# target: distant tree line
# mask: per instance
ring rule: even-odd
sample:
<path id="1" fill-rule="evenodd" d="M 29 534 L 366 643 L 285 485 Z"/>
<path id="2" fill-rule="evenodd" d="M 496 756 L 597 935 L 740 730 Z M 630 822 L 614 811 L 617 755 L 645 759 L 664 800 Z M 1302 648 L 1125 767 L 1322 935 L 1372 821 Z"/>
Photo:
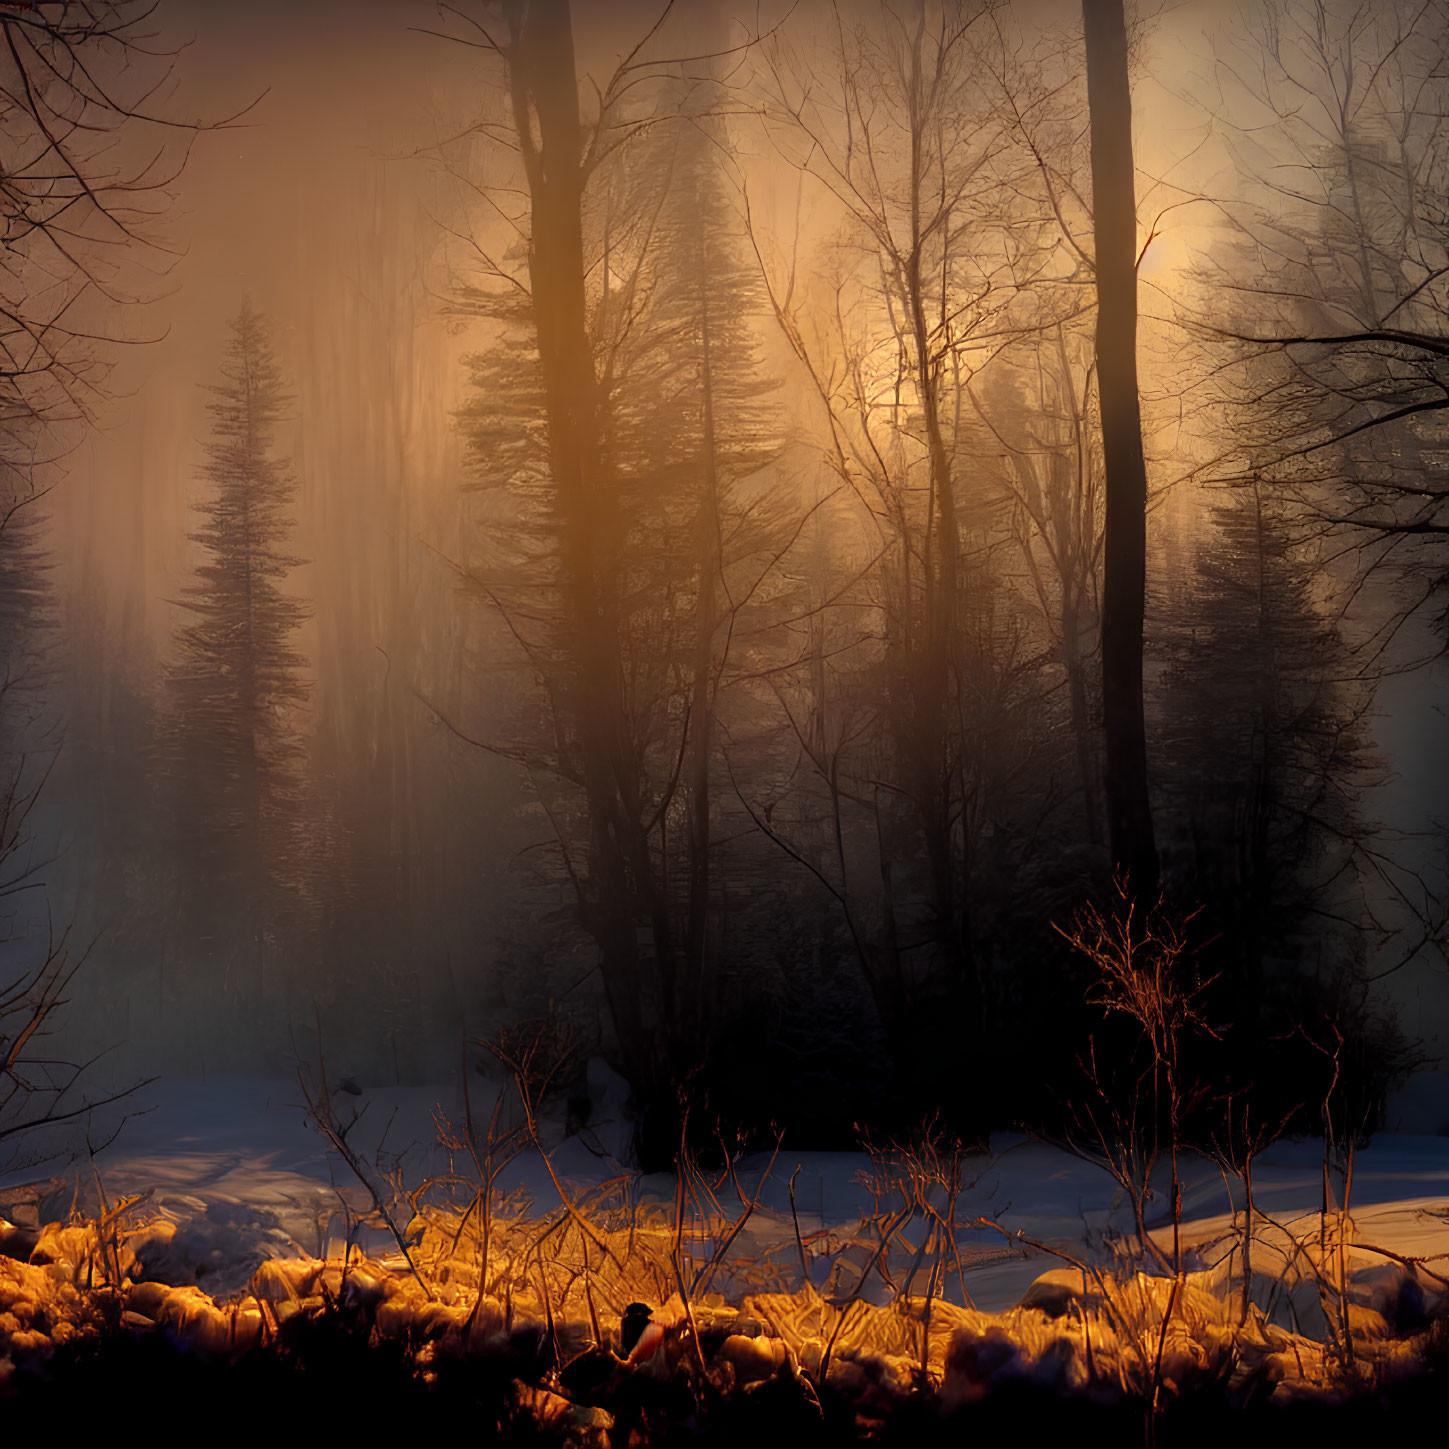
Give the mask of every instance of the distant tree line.
<path id="1" fill-rule="evenodd" d="M 146 335 L 129 314 L 153 296 L 173 257 L 162 221 L 194 137 L 225 123 L 188 121 L 155 102 L 173 68 L 177 51 L 155 38 L 145 0 L 95 0 L 85 6 L 11 5 L 0 7 L 0 1165 L 24 1165 L 28 1132 L 39 1123 L 77 1119 L 112 1098 L 85 1073 L 85 1054 L 68 1051 L 56 1031 L 80 982 L 94 986 L 98 961 L 76 933 L 56 877 L 65 835 L 56 825 L 56 775 L 92 744 L 64 749 L 77 722 L 64 710 L 63 617 L 54 586 L 49 516 L 51 497 L 74 450 L 111 399 L 110 379 L 119 354 Z"/>
<path id="2" fill-rule="evenodd" d="M 143 879 L 129 881 L 165 940 L 129 939 L 138 973 L 165 962 L 158 1000 L 194 1012 L 219 977 L 234 1016 L 282 1030 L 317 1009 L 341 1034 L 386 1036 L 420 1074 L 420 960 L 443 961 L 459 999 L 493 1019 L 553 1009 L 630 1079 L 651 1164 L 673 1154 L 685 1098 L 758 1128 L 778 1116 L 811 1142 L 845 1141 L 864 1118 L 907 1124 L 936 1109 L 968 1134 L 1018 1120 L 1060 1124 L 1092 1048 L 1116 1040 L 1087 992 L 1091 964 L 1068 938 L 1083 903 L 1162 902 L 1184 927 L 1205 1025 L 1191 1047 L 1206 1124 L 1226 1094 L 1311 1125 L 1330 1076 L 1350 1081 L 1366 1122 L 1411 1053 L 1373 1001 L 1371 977 L 1431 947 L 1443 924 L 1443 884 L 1406 866 L 1366 801 L 1381 774 L 1370 723 L 1387 630 L 1441 597 L 1438 457 L 1445 241 L 1444 60 L 1429 11 L 1329 6 L 1321 33 L 1284 0 L 1254 47 L 1342 119 L 1337 135 L 1266 87 L 1314 185 L 1283 189 L 1244 129 L 1235 150 L 1242 186 L 1170 312 L 1138 316 L 1144 202 L 1133 190 L 1128 33 L 1120 6 L 1090 4 L 1077 34 L 1037 33 L 1005 6 L 921 1 L 804 8 L 757 35 L 670 16 L 605 78 L 580 73 L 567 0 L 505 0 L 457 11 L 455 32 L 489 59 L 473 126 L 436 150 L 442 176 L 460 184 L 445 308 L 470 339 L 457 425 L 467 477 L 462 524 L 412 518 L 355 438 L 313 443 L 308 468 L 346 471 L 361 503 L 326 520 L 356 570 L 327 584 L 371 631 L 352 640 L 302 597 L 293 519 L 307 505 L 272 436 L 293 405 L 257 313 L 238 314 L 211 399 L 191 575 L 167 658 L 133 694 L 135 734 L 150 736 Z M 406 327 L 382 314 L 328 374 L 400 409 Z M 378 519 L 432 540 L 422 561 L 364 533 Z M 393 252 L 361 239 L 356 263 L 392 278 Z M 379 446 L 400 445 L 402 425 L 366 423 Z M 340 680 L 370 703 L 348 714 Z"/>
<path id="3" fill-rule="evenodd" d="M 805 1110 L 844 1120 L 871 1104 L 909 1112 L 942 1101 L 975 1126 L 1027 1109 L 1019 1065 L 1028 1046 L 1047 1112 L 1090 1028 L 1073 962 L 1049 927 L 1123 868 L 1150 894 L 1158 871 L 1174 909 L 1192 911 L 1235 1073 L 1333 1002 L 1356 1001 L 1361 1063 L 1381 1086 L 1404 1061 L 1364 994 L 1378 877 L 1394 874 L 1361 801 L 1376 772 L 1367 720 L 1375 672 L 1333 603 L 1353 582 L 1330 567 L 1333 480 L 1280 477 L 1290 428 L 1322 405 L 1300 389 L 1292 412 L 1275 409 L 1271 358 L 1248 365 L 1230 398 L 1221 379 L 1228 308 L 1197 312 L 1205 384 L 1192 398 L 1227 478 L 1171 575 L 1141 546 L 1146 514 L 1136 376 L 1103 370 L 1133 353 L 1132 323 L 1097 307 L 1136 308 L 1126 81 L 1095 76 L 1126 73 L 1126 34 L 1089 5 L 1088 41 L 1028 36 L 999 8 L 919 3 L 804 14 L 761 37 L 706 37 L 683 62 L 636 51 L 583 104 L 564 1 L 480 8 L 468 36 L 497 59 L 497 88 L 454 166 L 497 187 L 457 292 L 459 307 L 488 325 L 461 420 L 485 506 L 465 576 L 474 595 L 501 614 L 528 663 L 535 692 L 518 736 L 484 743 L 517 758 L 545 808 L 557 861 L 597 950 L 606 1039 L 643 1100 L 664 1104 L 686 1079 L 739 1106 L 744 1078 L 778 1067 L 822 1092 Z M 759 212 L 760 181 L 737 158 L 743 134 L 833 226 L 816 245 Z M 1306 256 L 1345 245 L 1336 182 L 1295 214 Z M 1430 269 L 1393 274 L 1393 296 L 1434 294 Z M 1233 271 L 1240 291 L 1274 286 L 1263 266 Z M 1372 410 L 1370 366 L 1347 405 Z M 1262 1089 L 1275 1099 L 1312 1086 L 1275 1080 Z M 1366 526 L 1339 505 L 1335 526 Z"/>

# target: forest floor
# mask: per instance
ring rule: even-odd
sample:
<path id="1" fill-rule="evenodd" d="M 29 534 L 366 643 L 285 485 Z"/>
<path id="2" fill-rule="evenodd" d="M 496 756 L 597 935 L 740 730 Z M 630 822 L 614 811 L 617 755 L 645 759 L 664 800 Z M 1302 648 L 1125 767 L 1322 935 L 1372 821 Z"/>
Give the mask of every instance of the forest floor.
<path id="1" fill-rule="evenodd" d="M 805 1442 L 924 1442 L 1032 1414 L 1041 1430 L 1118 1418 L 1136 1435 L 1154 1397 L 1163 1444 L 1284 1432 L 1290 1415 L 1329 1415 L 1315 1434 L 1438 1405 L 1449 1351 L 1449 1138 L 1385 1134 L 1355 1156 L 1347 1206 L 1339 1174 L 1325 1215 L 1322 1143 L 1285 1140 L 1253 1163 L 1254 1215 L 1246 1276 L 1242 1183 L 1214 1163 L 1184 1159 L 1179 1279 L 1162 1265 L 1174 1252 L 1166 1182 L 1155 1177 L 1141 1241 L 1127 1195 L 1101 1166 L 1020 1136 L 995 1136 L 985 1154 L 759 1152 L 674 1174 L 638 1175 L 605 1150 L 624 1139 L 607 1118 L 567 1137 L 560 1121 L 540 1120 L 537 1143 L 495 1133 L 493 1159 L 441 1145 L 437 1126 L 464 1120 L 455 1088 L 334 1089 L 331 1110 L 360 1174 L 316 1130 L 296 1080 L 154 1083 L 134 1100 L 117 1139 L 91 1155 L 79 1130 L 43 1145 L 59 1156 L 0 1176 L 0 1388 L 10 1416 L 84 1401 L 99 1409 L 153 1386 L 168 1404 L 233 1402 L 250 1415 L 400 1417 L 459 1407 L 502 1440 L 588 1444 L 743 1442 L 760 1414 Z M 650 1326 L 633 1350 L 619 1335 L 628 1303 L 651 1309 Z M 487 1121 L 496 1087 L 472 1090 L 473 1122 Z M 497 1173 L 482 1213 L 478 1173 Z"/>

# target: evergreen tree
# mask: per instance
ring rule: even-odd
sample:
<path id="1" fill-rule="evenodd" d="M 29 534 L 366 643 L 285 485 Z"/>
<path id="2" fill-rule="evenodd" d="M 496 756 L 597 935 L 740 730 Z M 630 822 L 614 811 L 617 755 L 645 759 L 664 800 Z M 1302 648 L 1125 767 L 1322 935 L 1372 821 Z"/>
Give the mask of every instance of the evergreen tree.
<path id="1" fill-rule="evenodd" d="M 0 1170 L 25 1163 L 14 1152 L 22 1120 L 43 1118 L 75 1075 L 60 1062 L 43 1064 L 24 1051 L 25 1040 L 59 1003 L 74 967 L 64 950 L 64 933 L 52 930 L 46 867 L 53 861 L 53 833 L 42 826 L 37 805 L 62 740 L 48 697 L 47 647 L 54 639 L 51 592 L 46 577 L 48 560 L 36 507 L 39 495 L 31 477 L 0 460 L 0 1062 L 15 1069 L 0 1072 Z"/>
<path id="2" fill-rule="evenodd" d="M 1389 878 L 1379 828 L 1364 814 L 1361 795 L 1379 777 L 1368 725 L 1373 683 L 1354 676 L 1353 657 L 1322 594 L 1321 564 L 1301 535 L 1295 504 L 1254 478 L 1236 486 L 1214 512 L 1213 531 L 1200 549 L 1195 577 L 1168 614 L 1160 760 L 1165 874 L 1183 900 L 1202 904 L 1204 1008 L 1221 1032 L 1221 1045 L 1199 1044 L 1209 1054 L 1201 1075 L 1251 1097 L 1259 1120 L 1275 1120 L 1295 1111 L 1300 1129 L 1317 1129 L 1316 1105 L 1333 1089 L 1349 1105 L 1352 1131 L 1381 1109 L 1386 1092 L 1416 1062 L 1416 1048 L 1375 1005 L 1364 968 L 1369 941 L 1387 939 L 1370 897 Z M 1334 1031 L 1343 1034 L 1343 1058 L 1337 1065 L 1324 1047 Z"/>
<path id="3" fill-rule="evenodd" d="M 191 536 L 206 555 L 177 601 L 194 617 L 176 635 L 174 657 L 167 669 L 163 747 L 175 794 L 174 839 L 195 889 L 186 931 L 226 932 L 225 908 L 233 905 L 242 924 L 235 946 L 262 945 L 260 953 L 244 966 L 256 992 L 264 998 L 262 960 L 277 943 L 276 927 L 302 881 L 302 744 L 295 729 L 295 714 L 308 694 L 295 633 L 309 612 L 302 601 L 282 591 L 282 581 L 302 561 L 287 551 L 295 484 L 288 462 L 273 455 L 273 432 L 289 401 L 264 320 L 246 301 L 230 325 L 231 333 L 207 410 L 213 420 L 201 475 L 211 486 L 210 496 L 196 506 L 203 522 Z M 224 965 L 233 965 L 232 953 L 222 950 Z"/>
<path id="4" fill-rule="evenodd" d="M 1221 938 L 1217 951 L 1233 985 L 1246 1001 L 1259 994 L 1265 961 L 1319 960 L 1330 937 L 1339 934 L 1339 965 L 1358 932 L 1344 936 L 1331 927 L 1352 920 L 1357 859 L 1371 832 L 1359 809 L 1359 794 L 1373 776 L 1365 718 L 1371 695 L 1367 686 L 1354 683 L 1346 644 L 1313 593 L 1314 564 L 1294 538 L 1288 504 L 1257 480 L 1235 487 L 1213 514 L 1213 531 L 1200 550 L 1195 580 L 1169 614 L 1163 726 L 1164 793 L 1170 806 L 1171 863 L 1193 897 L 1205 903 Z"/>
<path id="5" fill-rule="evenodd" d="M 711 84 L 660 79 L 649 127 L 606 107 L 601 127 L 628 127 L 632 140 L 590 161 L 570 58 L 536 11 L 520 33 L 519 56 L 538 48 L 528 76 L 544 126 L 538 166 L 528 161 L 535 139 L 522 136 L 531 211 L 527 250 L 483 259 L 474 285 L 458 289 L 458 308 L 493 324 L 489 349 L 467 359 L 473 388 L 458 416 L 487 528 L 480 528 L 463 582 L 499 612 L 534 684 L 487 746 L 524 766 L 554 835 L 555 857 L 577 902 L 577 922 L 594 940 L 618 1056 L 640 1094 L 673 1105 L 672 1079 L 697 1063 L 718 970 L 721 840 L 747 832 L 750 819 L 736 803 L 719 741 L 751 703 L 741 674 L 763 668 L 761 616 L 784 613 L 781 561 L 792 541 L 791 495 L 759 477 L 780 451 L 756 327 L 763 306 L 720 168 L 728 143 Z M 672 1154 L 679 1135 L 667 1127 L 658 1136 Z M 565 8 L 547 11 L 566 29 Z"/>
<path id="6" fill-rule="evenodd" d="M 679 922 L 673 960 L 661 963 L 665 1018 L 684 1062 L 697 1049 L 715 1004 L 706 983 L 719 963 L 710 958 L 715 897 L 713 840 L 726 799 L 717 760 L 721 716 L 745 650 L 733 642 L 744 582 L 789 534 L 791 501 L 782 497 L 772 472 L 767 495 L 757 483 L 782 452 L 774 394 L 779 383 L 762 364 L 758 322 L 765 309 L 757 268 L 745 253 L 723 166 L 730 148 L 719 87 L 711 81 L 681 82 L 675 121 L 651 137 L 664 186 L 649 281 L 648 327 L 615 392 L 615 434 L 634 461 L 654 538 L 641 534 L 633 553 L 657 555 L 656 576 L 672 575 L 671 659 L 659 661 L 674 672 L 681 698 L 683 840 L 674 844 L 682 859 L 664 868 L 685 897 L 672 903 Z M 756 626 L 773 590 L 767 587 L 745 622 Z M 755 668 L 764 667 L 761 641 L 752 629 Z"/>

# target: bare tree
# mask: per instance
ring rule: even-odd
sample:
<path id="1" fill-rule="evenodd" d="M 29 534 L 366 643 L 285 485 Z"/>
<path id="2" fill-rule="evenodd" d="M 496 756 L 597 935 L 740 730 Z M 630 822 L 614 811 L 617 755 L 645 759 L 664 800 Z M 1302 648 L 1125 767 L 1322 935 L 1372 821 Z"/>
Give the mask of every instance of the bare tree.
<path id="1" fill-rule="evenodd" d="M 993 464 L 1011 501 L 1011 531 L 1027 577 L 1028 588 L 1060 658 L 1067 689 L 1070 727 L 1081 799 L 1085 839 L 1093 848 L 1103 845 L 1101 807 L 1100 680 L 1092 677 L 1098 641 L 1102 552 L 1102 460 L 1095 413 L 1095 365 L 1090 359 L 1091 339 L 1080 319 L 1064 318 L 1051 329 L 1010 350 L 972 386 L 971 399 L 998 454 Z"/>
<path id="2" fill-rule="evenodd" d="M 646 820 L 626 729 L 619 586 L 619 551 L 625 529 L 609 446 L 608 394 L 596 371 L 585 248 L 587 184 L 629 133 L 619 127 L 619 93 L 631 77 L 622 67 L 602 94 L 596 124 L 589 125 L 581 112 L 569 4 L 564 0 L 528 5 L 511 1 L 468 18 L 467 40 L 499 60 L 508 113 L 487 128 L 517 150 L 525 205 L 511 224 L 521 241 L 523 267 L 516 272 L 484 255 L 484 291 L 512 303 L 546 428 L 546 456 L 538 461 L 547 526 L 557 530 L 557 578 L 563 614 L 562 636 L 553 642 L 560 668 L 539 666 L 570 743 L 563 768 L 584 791 L 589 837 L 582 871 L 577 872 L 586 927 L 599 943 L 604 989 L 623 1053 L 653 1075 L 657 1002 L 644 986 L 639 928 L 663 930 L 645 836 Z"/>
<path id="3" fill-rule="evenodd" d="M 135 339 L 133 334 L 115 329 L 116 305 L 144 300 L 171 254 L 159 225 L 195 135 L 210 125 L 181 122 L 165 114 L 159 100 L 176 55 L 152 46 L 153 0 L 88 0 L 79 4 L 7 5 L 0 13 L 0 242 L 0 462 L 26 468 L 90 417 L 104 394 L 115 342 Z"/>
<path id="4" fill-rule="evenodd" d="M 836 818 L 842 801 L 873 827 L 884 892 L 873 976 L 886 1015 L 901 1011 L 901 984 L 915 976 L 905 995 L 945 991 L 971 1030 L 980 1023 L 983 881 L 1000 852 L 979 847 L 1005 809 L 1000 787 L 1012 772 L 993 768 L 1023 739 L 1018 718 L 1030 672 L 1015 602 L 1000 588 L 993 565 L 998 502 L 977 471 L 965 385 L 1025 323 L 1025 288 L 1053 222 L 1016 199 L 1023 159 L 986 81 L 998 36 L 991 4 L 955 6 L 922 3 L 834 12 L 814 30 L 782 34 L 762 48 L 757 83 L 764 96 L 764 125 L 779 154 L 838 221 L 832 260 L 816 279 L 804 274 L 798 256 L 769 267 L 775 313 L 819 407 L 824 461 L 853 508 L 857 573 L 873 606 L 879 643 L 868 664 L 881 732 L 847 777 L 840 758 L 800 735 Z M 906 882 L 913 857 L 924 860 L 917 905 Z M 903 935 L 916 960 L 903 973 L 899 957 Z"/>
<path id="5" fill-rule="evenodd" d="M 742 711 L 768 671 L 771 643 L 761 615 L 790 610 L 782 563 L 800 534 L 790 489 L 770 488 L 759 477 L 779 452 L 768 396 L 772 386 L 758 365 L 753 270 L 740 259 L 728 179 L 729 144 L 710 74 L 712 54 L 653 62 L 644 53 L 658 26 L 583 104 L 566 5 L 503 5 L 470 14 L 468 37 L 495 57 L 505 109 L 475 128 L 476 151 L 444 161 L 492 202 L 506 240 L 471 234 L 455 309 L 490 325 L 489 345 L 468 360 L 476 388 L 460 414 L 476 485 L 491 513 L 471 561 L 456 565 L 462 584 L 495 610 L 529 675 L 531 724 L 487 745 L 524 768 L 554 834 L 550 846 L 594 944 L 620 1061 L 643 1098 L 672 1103 L 671 1080 L 699 1061 L 718 897 L 712 868 L 722 821 L 724 694 Z M 672 1151 L 677 1132 L 660 1130 L 660 1149 Z M 749 828 L 736 807 L 731 829 Z"/>
<path id="6" fill-rule="evenodd" d="M 66 4 L 11 4 L 0 7 L 0 595 L 0 780 L 0 892 L 10 901 L 0 937 L 0 1138 L 85 1111 L 76 1064 L 48 1059 L 45 1044 L 79 960 L 66 952 L 64 931 L 55 931 L 43 906 L 45 852 L 35 835 L 34 807 L 59 744 L 59 733 L 41 703 L 46 597 L 38 504 L 55 480 L 55 463 L 77 439 L 103 399 L 117 344 L 140 338 L 117 320 L 127 304 L 147 300 L 170 257 L 159 223 L 200 124 L 167 116 L 159 101 L 176 54 L 153 46 L 150 0 L 86 0 Z"/>
<path id="7" fill-rule="evenodd" d="M 1449 499 L 1435 465 L 1449 402 L 1449 17 L 1439 0 L 1289 2 L 1259 14 L 1246 12 L 1218 44 L 1214 105 L 1234 150 L 1239 186 L 1221 205 L 1234 230 L 1213 276 L 1212 305 L 1198 308 L 1200 328 L 1238 368 L 1239 390 L 1251 408 L 1266 402 L 1277 422 L 1253 461 L 1357 562 L 1359 580 L 1380 575 L 1397 586 L 1397 605 L 1374 624 L 1376 646 L 1387 643 L 1406 619 L 1442 604 Z"/>

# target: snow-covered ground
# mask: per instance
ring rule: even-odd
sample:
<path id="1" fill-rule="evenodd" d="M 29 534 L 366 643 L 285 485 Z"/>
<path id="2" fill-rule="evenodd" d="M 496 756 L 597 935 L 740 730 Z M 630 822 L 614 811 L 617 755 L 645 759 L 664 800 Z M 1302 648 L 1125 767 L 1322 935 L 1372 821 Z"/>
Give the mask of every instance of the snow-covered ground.
<path id="1" fill-rule="evenodd" d="M 0 1216 L 20 1224 L 64 1220 L 73 1207 L 94 1212 L 102 1192 L 109 1203 L 139 1195 L 132 1219 L 174 1222 L 172 1282 L 196 1282 L 219 1300 L 241 1292 L 256 1266 L 266 1257 L 324 1257 L 340 1251 L 347 1222 L 370 1204 L 360 1183 L 307 1120 L 306 1102 L 296 1080 L 212 1079 L 205 1082 L 157 1081 L 130 1098 L 118 1137 L 91 1157 L 83 1151 L 87 1129 L 78 1125 L 44 1145 L 60 1154 L 44 1164 L 0 1175 Z M 979 1216 L 1076 1256 L 1100 1252 L 1104 1233 L 1131 1231 L 1131 1212 L 1107 1173 L 1058 1149 L 1004 1134 L 993 1139 L 990 1154 L 968 1159 L 956 1220 L 965 1226 Z M 875 1205 L 865 1181 L 873 1164 L 867 1154 L 793 1151 L 787 1140 L 762 1187 L 768 1152 L 742 1159 L 738 1181 L 759 1203 L 735 1251 L 798 1263 L 795 1226 L 809 1245 L 813 1277 L 821 1287 Z M 1356 1157 L 1350 1205 L 1355 1240 L 1408 1257 L 1446 1258 L 1431 1265 L 1449 1275 L 1449 1137 L 1383 1134 Z M 447 1153 L 437 1144 L 435 1110 L 461 1121 L 459 1089 L 374 1087 L 333 1094 L 341 1118 L 361 1114 L 347 1141 L 375 1171 L 394 1169 L 409 1188 L 447 1167 Z M 1305 1235 L 1317 1220 L 1322 1191 L 1321 1143 L 1289 1141 L 1270 1148 L 1254 1166 L 1255 1201 L 1259 1212 Z M 1013 1306 L 1053 1259 L 1011 1247 L 990 1228 L 961 1227 L 965 1287 L 975 1308 L 996 1313 Z M 628 1170 L 603 1148 L 623 1142 L 622 1124 L 596 1115 L 590 1130 L 566 1138 L 557 1120 L 540 1124 L 553 1169 L 572 1195 Z M 1183 1243 L 1203 1246 L 1226 1236 L 1242 1194 L 1215 1166 L 1184 1159 Z M 544 1162 L 530 1149 L 513 1161 L 498 1182 L 501 1190 L 519 1192 L 539 1217 L 556 1210 L 560 1201 Z M 672 1213 L 675 1186 L 671 1176 L 635 1177 L 632 1199 Z M 497 1088 L 478 1078 L 471 1093 L 475 1120 L 486 1120 Z M 1150 1205 L 1148 1224 L 1166 1245 L 1167 1193 L 1161 1190 Z M 363 1246 L 382 1254 L 395 1247 L 384 1230 L 364 1229 Z M 110 1122 L 89 1124 L 92 1141 L 104 1140 L 119 1118 L 113 1107 Z M 720 1198 L 727 1213 L 740 1207 L 732 1188 Z M 959 1280 L 951 1279 L 945 1293 L 960 1302 Z M 887 1294 L 884 1282 L 869 1287 L 867 1298 Z"/>
<path id="2" fill-rule="evenodd" d="M 568 1443 L 586 1444 L 655 1389 L 665 1424 L 672 1390 L 702 1374 L 723 1394 L 769 1389 L 820 1415 L 819 1394 L 842 1394 L 865 1424 L 925 1396 L 945 1416 L 1015 1382 L 1057 1399 L 1138 1405 L 1208 1389 L 1229 1404 L 1340 1403 L 1360 1390 L 1413 1392 L 1443 1355 L 1449 1291 L 1449 1137 L 1386 1133 L 1356 1155 L 1348 1214 L 1322 1214 L 1322 1144 L 1284 1141 L 1255 1160 L 1251 1263 L 1245 1265 L 1241 1182 L 1206 1161 L 1183 1157 L 1183 1278 L 1162 1272 L 1172 1240 L 1166 1163 L 1145 1205 L 1145 1225 L 1161 1249 L 1155 1273 L 1136 1231 L 1132 1205 L 1101 1166 L 1015 1134 L 962 1161 L 953 1208 L 932 1165 L 877 1152 L 760 1151 L 719 1170 L 645 1176 L 628 1169 L 626 1091 L 601 1063 L 591 1063 L 588 1125 L 573 1133 L 555 1116 L 500 1171 L 485 1236 L 476 1210 L 474 1162 L 440 1142 L 440 1126 L 463 1119 L 462 1089 L 334 1085 L 330 1119 L 390 1215 L 395 1237 L 367 1186 L 313 1123 L 298 1080 L 155 1081 L 91 1121 L 78 1119 L 30 1146 L 49 1158 L 0 1176 L 0 1399 L 14 1399 L 77 1353 L 168 1343 L 190 1362 L 237 1367 L 298 1352 L 315 1330 L 408 1356 L 410 1383 L 433 1384 L 454 1365 L 484 1364 L 503 1397 L 496 1412 L 569 1427 Z M 469 1078 L 474 1124 L 490 1122 L 500 1085 Z M 623 1326 L 633 1301 L 649 1304 L 655 1319 L 630 1353 Z"/>

